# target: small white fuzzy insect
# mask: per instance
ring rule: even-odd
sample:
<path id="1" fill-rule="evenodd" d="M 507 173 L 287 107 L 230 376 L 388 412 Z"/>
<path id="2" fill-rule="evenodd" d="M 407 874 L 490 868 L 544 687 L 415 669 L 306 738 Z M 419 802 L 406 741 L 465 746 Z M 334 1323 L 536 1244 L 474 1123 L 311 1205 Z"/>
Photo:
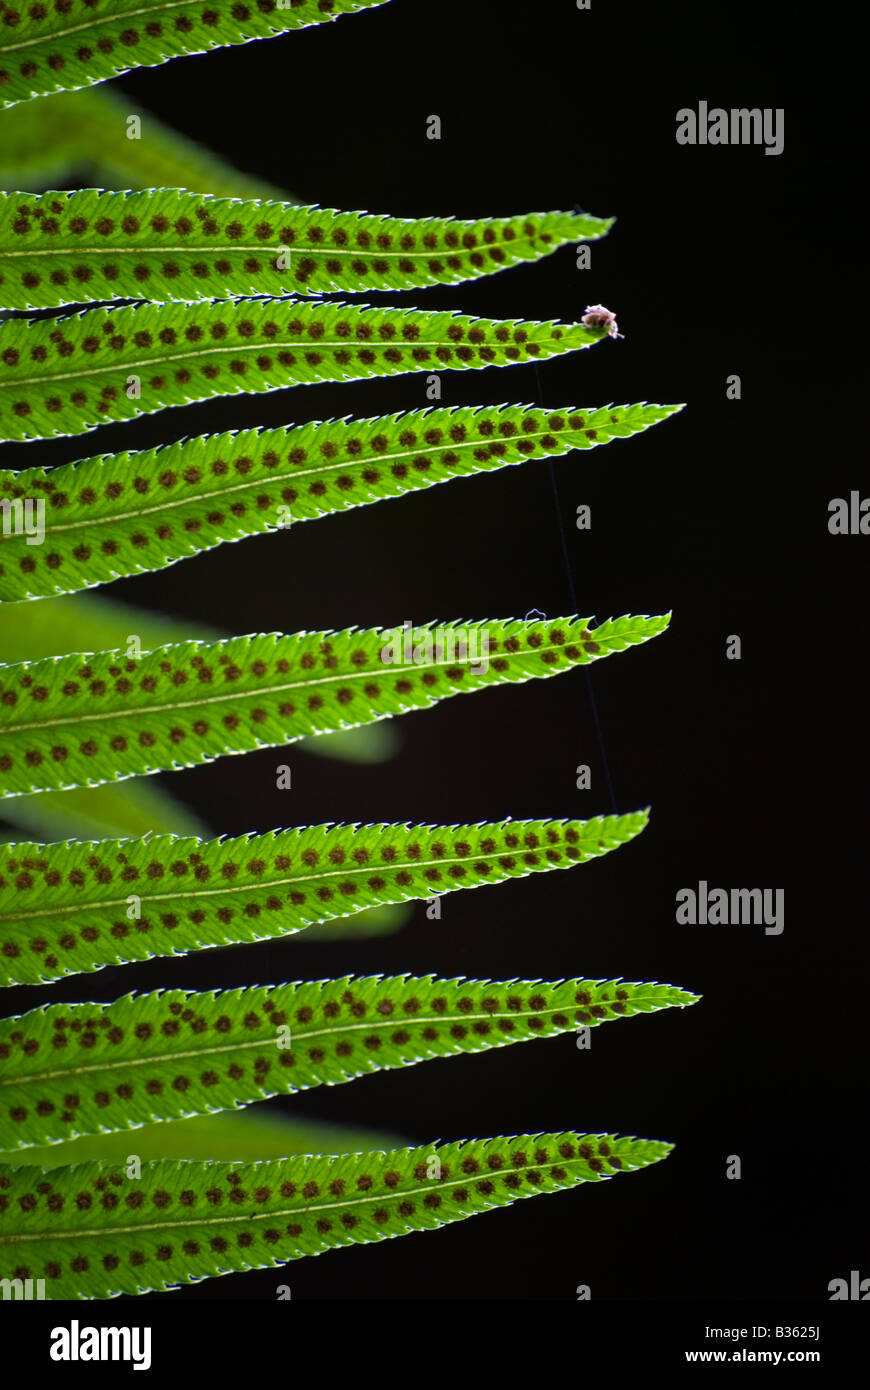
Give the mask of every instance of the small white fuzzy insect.
<path id="1" fill-rule="evenodd" d="M 581 321 L 585 326 L 595 328 L 607 328 L 609 336 L 615 338 L 621 338 L 625 336 L 618 332 L 618 327 L 615 314 L 604 306 L 599 304 L 592 306 L 587 306 Z"/>

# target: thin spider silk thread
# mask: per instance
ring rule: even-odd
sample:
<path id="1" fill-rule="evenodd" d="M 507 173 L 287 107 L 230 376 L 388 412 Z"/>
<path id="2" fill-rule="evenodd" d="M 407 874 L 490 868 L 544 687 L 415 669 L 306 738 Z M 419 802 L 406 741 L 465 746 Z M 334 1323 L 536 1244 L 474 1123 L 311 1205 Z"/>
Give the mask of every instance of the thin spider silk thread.
<path id="1" fill-rule="evenodd" d="M 617 814 L 617 805 L 594 691 L 588 666 L 584 671 L 589 708 L 591 714 L 609 802 L 612 814 Z M 572 570 L 557 486 L 554 461 L 552 456 L 549 460 L 549 471 L 565 569 L 573 614 L 579 613 Z M 536 379 L 538 404 L 544 410 L 543 393 L 538 363 L 533 362 Z"/>

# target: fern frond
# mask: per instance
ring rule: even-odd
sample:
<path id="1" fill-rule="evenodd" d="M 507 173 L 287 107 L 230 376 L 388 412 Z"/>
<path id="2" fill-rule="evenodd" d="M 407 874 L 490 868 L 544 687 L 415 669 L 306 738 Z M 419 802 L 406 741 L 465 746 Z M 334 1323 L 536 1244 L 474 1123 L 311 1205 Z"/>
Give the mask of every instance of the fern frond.
<path id="1" fill-rule="evenodd" d="M 9 106 L 38 95 L 82 88 L 140 67 L 156 66 L 176 56 L 203 53 L 215 48 L 244 43 L 331 20 L 385 3 L 385 0 L 289 0 L 289 4 L 280 8 L 276 0 L 259 0 L 249 3 L 202 5 L 194 0 L 140 0 L 135 9 L 123 0 L 102 0 L 96 5 L 74 0 L 69 4 L 23 6 L 21 11 L 6 7 L 6 25 L 0 45 L 0 105 Z"/>
<path id="2" fill-rule="evenodd" d="M 20 526 L 12 509 L 0 532 L 0 599 L 13 600 L 71 592 L 163 566 L 221 544 L 484 471 L 597 446 L 647 429 L 683 407 L 639 404 L 594 408 L 462 407 L 411 411 L 372 419 L 351 419 L 193 438 L 158 449 L 102 456 L 48 470 L 39 467 L 15 473 L 0 471 L 0 501 L 19 502 Z M 37 500 L 43 500 L 42 539 L 38 545 L 24 527 Z"/>
<path id="3" fill-rule="evenodd" d="M 469 280 L 549 255 L 561 246 L 604 236 L 614 221 L 575 213 L 556 212 L 466 221 L 449 218 L 408 219 L 277 202 L 222 199 L 165 187 L 145 192 L 103 192 L 91 189 L 35 195 L 23 192 L 0 193 L 0 306 L 12 309 L 50 308 L 95 301 L 145 299 L 151 302 L 193 302 L 243 296 L 406 290 Z"/>
<path id="4" fill-rule="evenodd" d="M 373 906 L 406 901 L 586 862 L 632 839 L 646 827 L 647 811 L 580 821 L 523 821 L 461 826 L 411 826 L 407 824 L 309 827 L 216 841 L 169 836 L 46 845 L 18 842 L 0 853 L 0 983 L 31 983 L 112 964 L 286 935 L 314 923 L 348 915 Z"/>
<path id="5" fill-rule="evenodd" d="M 24 833 L 44 841 L 161 833 L 184 835 L 207 835 L 211 829 L 163 786 L 163 778 L 142 778 L 96 787 L 77 787 L 25 796 L 9 796 L 0 802 L 0 825 L 4 821 Z M 143 644 L 155 646 L 184 637 L 218 637 L 220 631 L 203 622 L 180 627 L 170 619 L 94 594 L 61 600 L 48 598 L 41 603 L 0 603 L 0 652 L 6 662 L 18 662 L 69 651 L 76 643 L 102 647 L 125 641 L 127 632 L 138 631 Z M 7 841 L 10 835 L 1 832 L 0 837 Z"/>
<path id="6" fill-rule="evenodd" d="M 501 620 L 408 629 L 391 640 L 390 632 L 371 630 L 246 636 L 215 643 L 181 643 L 127 658 L 118 650 L 0 667 L 0 795 L 86 785 L 209 761 L 228 753 L 285 744 L 303 736 L 363 724 L 484 686 L 548 676 L 648 640 L 668 628 L 667 616 L 626 616 L 589 629 L 587 619 L 554 619 L 545 623 Z"/>
<path id="7" fill-rule="evenodd" d="M 577 979 L 565 981 L 443 979 L 428 977 L 353 978 L 199 994 L 176 990 L 124 998 L 112 1004 L 56 1005 L 0 1022 L 0 1148 L 25 1147 L 211 1112 L 319 1086 L 340 1084 L 369 1073 L 591 1027 L 605 1021 L 695 1003 L 699 997 L 671 985 Z"/>
<path id="8" fill-rule="evenodd" d="M 4 821 L 41 840 L 141 835 L 147 832 L 168 832 L 183 835 L 207 835 L 210 827 L 181 804 L 159 780 L 137 779 L 98 787 L 75 788 L 4 799 L 0 804 L 0 822 Z M 154 646 L 188 637 L 217 639 L 221 631 L 204 622 L 180 624 L 169 618 L 93 594 L 27 604 L 0 604 L 0 653 L 5 662 L 20 662 L 68 652 L 79 643 L 98 649 L 125 642 L 128 633 L 136 630 L 144 646 Z"/>
<path id="9" fill-rule="evenodd" d="M 208 835 L 209 827 L 176 799 L 160 779 L 138 779 L 95 787 L 81 787 L 10 798 L 0 801 L 0 819 L 41 840 L 80 839 L 164 832 L 186 835 Z M 181 624 L 174 619 L 94 594 L 59 599 L 49 598 L 37 604 L 0 604 L 0 653 L 4 662 L 18 663 L 66 653 L 80 644 L 97 650 L 126 642 L 127 635 L 135 630 L 144 646 L 156 646 L 189 637 L 215 640 L 222 632 L 202 621 Z"/>
<path id="10" fill-rule="evenodd" d="M 39 190 L 56 186 L 74 173 L 102 186 L 139 189 L 176 188 L 205 192 L 217 197 L 276 198 L 296 202 L 286 191 L 236 169 L 225 160 L 163 123 L 128 93 L 120 94 L 107 85 L 53 95 L 51 99 L 23 103 L 0 114 L 0 188 Z M 127 120 L 132 114 L 140 118 L 142 139 L 129 139 Z"/>
<path id="11" fill-rule="evenodd" d="M 248 1165 L 166 1161 L 143 1165 L 140 1179 L 126 1178 L 126 1170 L 93 1163 L 46 1170 L 29 1166 L 0 1168 L 0 1278 L 45 1278 L 48 1298 L 90 1298 L 159 1290 L 238 1270 L 271 1267 L 332 1248 L 430 1229 L 542 1192 L 551 1192 L 642 1168 L 665 1158 L 674 1146 L 661 1141 L 568 1131 L 436 1144 L 379 1153 L 297 1157 Z"/>
<path id="12" fill-rule="evenodd" d="M 210 830 L 196 815 L 163 787 L 148 779 L 136 778 L 121 783 L 4 798 L 1 819 L 16 830 L 0 828 L 0 844 L 20 843 L 20 831 L 39 837 L 39 853 L 47 841 L 134 836 L 166 832 L 181 836 L 205 836 Z M 312 925 L 306 932 L 306 943 L 317 939 L 355 939 L 392 934 L 406 925 L 410 917 L 413 899 L 405 902 L 364 909 L 352 915 Z M 353 733 L 376 732 L 381 725 L 369 725 Z M 329 741 L 330 735 L 316 740 L 316 746 Z M 0 923 L 0 948 L 3 937 Z M 302 746 L 311 751 L 306 740 Z"/>
<path id="13" fill-rule="evenodd" d="M 589 347 L 607 336 L 607 329 L 551 322 L 491 321 L 456 314 L 326 303 L 260 300 L 192 305 L 149 305 L 90 309 L 63 319 L 0 322 L 0 358 L 6 369 L 0 379 L 0 422 L 3 439 L 22 440 L 82 433 L 109 421 L 130 419 L 172 406 L 240 392 L 271 391 L 294 385 L 324 381 L 345 381 L 425 370 L 485 368 L 544 358 Z"/>
<path id="14" fill-rule="evenodd" d="M 55 657 L 76 650 L 98 651 L 128 646 L 128 634 L 135 633 L 142 647 L 149 649 L 188 639 L 215 640 L 227 634 L 202 620 L 176 619 L 96 594 L 76 595 L 43 599 L 39 604 L 0 603 L 0 653 L 5 664 Z M 40 806 L 53 806 L 61 810 L 68 800 L 72 815 L 94 816 L 101 823 L 77 828 L 64 826 L 40 837 L 45 839 L 84 838 L 91 834 L 135 834 L 147 829 L 185 834 L 204 833 L 189 812 L 179 814 L 171 799 L 166 798 L 172 814 L 157 815 L 158 790 L 155 786 L 143 803 L 147 805 L 148 825 L 129 824 L 123 803 L 138 801 L 134 787 L 116 786 L 93 798 L 93 789 L 84 789 L 84 795 L 39 793 Z M 338 731 L 302 741 L 304 752 L 331 759 L 372 764 L 384 762 L 395 754 L 401 740 L 395 725 L 381 722 Z M 4 807 L 0 815 L 26 827 L 24 802 L 35 802 L 37 798 L 22 797 Z M 111 824 L 117 809 L 123 823 Z"/>

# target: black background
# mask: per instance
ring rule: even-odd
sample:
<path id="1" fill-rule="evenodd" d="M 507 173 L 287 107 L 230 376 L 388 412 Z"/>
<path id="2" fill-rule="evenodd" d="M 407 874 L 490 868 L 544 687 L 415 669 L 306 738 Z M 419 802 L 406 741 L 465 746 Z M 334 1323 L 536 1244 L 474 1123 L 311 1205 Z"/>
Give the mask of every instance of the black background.
<path id="1" fill-rule="evenodd" d="M 870 540 L 827 534 L 828 500 L 865 485 L 857 373 L 858 149 L 845 92 L 826 77 L 815 11 L 605 4 L 581 13 L 571 0 L 400 0 L 358 18 L 133 74 L 115 84 L 132 102 L 304 201 L 347 210 L 475 217 L 579 206 L 619 221 L 579 272 L 571 248 L 479 283 L 400 296 L 400 303 L 505 317 L 577 319 L 589 302 L 614 308 L 625 338 L 539 367 L 547 406 L 687 402 L 683 413 L 640 437 L 558 460 L 554 470 L 580 614 L 592 618 L 674 610 L 668 634 L 582 673 L 486 692 L 401 719 L 401 752 L 383 766 L 353 766 L 290 750 L 293 792 L 276 791 L 274 749 L 166 778 L 219 834 L 335 820 L 473 821 L 653 809 L 649 829 L 628 847 L 586 867 L 445 898 L 440 923 L 427 922 L 422 902 L 401 934 L 356 943 L 289 941 L 197 955 L 98 977 L 96 997 L 166 985 L 208 988 L 375 971 L 553 979 L 577 975 L 670 981 L 702 993 L 701 1004 L 594 1031 L 589 1053 L 563 1038 L 422 1066 L 274 1102 L 275 1108 L 387 1129 L 415 1141 L 575 1128 L 667 1138 L 677 1145 L 666 1163 L 618 1181 L 528 1202 L 435 1232 L 206 1283 L 168 1296 L 176 1300 L 274 1299 L 276 1284 L 289 1281 L 295 1299 L 572 1299 L 581 1283 L 597 1298 L 826 1298 L 829 1280 L 870 1266 L 860 1198 L 864 1075 L 859 774 L 867 723 L 859 562 Z M 114 584 L 111 596 L 241 633 L 573 612 L 548 463 L 532 462 L 217 550 L 161 573 Z M 106 429 L 95 448 L 143 447 L 202 431 L 425 406 L 424 374 L 219 401 Z M 712 105 L 785 108 L 785 150 L 677 146 L 674 113 L 703 99 Z M 785 930 L 676 925 L 675 893 L 698 883 L 785 889 Z M 538 401 L 533 366 L 444 375 L 442 404 Z M 81 457 L 81 440 L 46 445 L 42 462 Z M 592 531 L 574 529 L 577 504 L 592 506 Z M 592 790 L 575 790 L 577 764 L 592 765 Z M 742 400 L 726 401 L 726 377 L 741 376 Z M 742 1158 L 742 1180 L 725 1180 L 728 1155 Z M 742 660 L 725 659 L 728 635 L 741 636 Z M 426 118 L 441 116 L 441 142 L 426 140 Z M 45 997 L 82 997 L 73 983 Z"/>

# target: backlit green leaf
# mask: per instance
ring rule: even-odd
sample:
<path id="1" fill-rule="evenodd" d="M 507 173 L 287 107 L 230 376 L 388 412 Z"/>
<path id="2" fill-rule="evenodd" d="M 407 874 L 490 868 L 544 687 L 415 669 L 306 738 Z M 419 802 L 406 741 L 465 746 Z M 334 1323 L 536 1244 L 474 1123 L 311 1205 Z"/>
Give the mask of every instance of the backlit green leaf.
<path id="1" fill-rule="evenodd" d="M 477 369 L 545 358 L 589 347 L 607 336 L 607 330 L 586 325 L 482 320 L 452 313 L 351 306 L 335 302 L 255 301 L 190 305 L 149 305 L 91 309 L 62 319 L 10 320 L 0 323 L 0 360 L 6 365 L 0 380 L 0 426 L 3 439 L 24 440 L 82 433 L 108 421 L 131 419 L 172 406 L 240 392 L 272 391 L 297 384 L 346 381 L 426 370 Z"/>
<path id="2" fill-rule="evenodd" d="M 153 302 L 208 300 L 236 296 L 403 290 L 458 283 L 548 255 L 563 245 L 604 236 L 614 220 L 575 213 L 554 212 L 470 221 L 432 217 L 416 220 L 263 201 L 239 201 L 162 188 L 143 192 L 102 192 L 91 189 L 36 195 L 24 192 L 0 193 L 0 306 L 15 309 L 49 308 L 95 301 L 143 299 Z"/>
<path id="3" fill-rule="evenodd" d="M 128 638 L 134 634 L 144 648 L 151 648 L 188 639 L 214 640 L 223 635 L 220 629 L 197 619 L 171 617 L 100 595 L 89 594 L 63 598 L 44 598 L 38 604 L 0 603 L 0 656 L 4 663 L 24 662 L 68 653 L 72 650 L 128 649 Z M 168 831 L 181 834 L 202 834 L 206 828 L 156 784 L 148 787 L 140 782 L 95 790 L 90 787 L 41 795 L 38 811 L 28 809 L 38 798 L 23 797 L 5 801 L 0 816 L 26 829 L 40 825 L 42 839 L 85 838 L 96 833 L 103 835 Z M 378 764 L 395 755 L 402 742 L 395 725 L 381 722 L 301 740 L 302 749 L 317 756 L 368 764 Z"/>
<path id="4" fill-rule="evenodd" d="M 0 523 L 0 599 L 13 600 L 69 592 L 163 566 L 217 545 L 414 491 L 458 477 L 604 444 L 643 431 L 681 408 L 643 404 L 553 409 L 513 406 L 421 410 L 371 419 L 354 419 L 198 437 L 157 449 L 98 457 L 52 469 L 34 468 L 15 473 L 0 471 L 0 507 L 8 503 Z"/>
<path id="5" fill-rule="evenodd" d="M 317 826 L 216 841 L 170 836 L 47 845 L 18 842 L 0 854 L 0 983 L 33 983 L 101 966 L 286 935 L 309 925 L 379 905 L 417 899 L 582 863 L 618 847 L 644 830 L 647 811 L 580 821 L 510 821 L 472 826 Z"/>
<path id="6" fill-rule="evenodd" d="M 698 997 L 671 985 L 576 979 L 567 981 L 442 979 L 429 977 L 353 978 L 202 994 L 173 990 L 121 999 L 111 1005 L 56 1005 L 0 1022 L 0 1148 L 50 1143 L 107 1130 L 129 1130 L 156 1120 L 169 1120 L 237 1106 L 322 1085 L 336 1085 L 373 1072 L 573 1031 L 605 1021 L 695 1003 Z"/>
<path id="7" fill-rule="evenodd" d="M 264 746 L 283 746 L 305 735 L 331 731 L 430 706 L 442 698 L 487 686 L 550 676 L 646 641 L 668 628 L 669 615 L 631 616 L 606 621 L 590 631 L 589 619 L 561 618 L 543 622 L 500 620 L 400 629 L 260 635 L 232 638 L 216 643 L 185 642 L 130 657 L 119 651 L 0 666 L 0 790 L 7 794 L 95 784 L 139 774 L 188 766 Z"/>
<path id="8" fill-rule="evenodd" d="M 143 1165 L 140 1178 L 127 1178 L 125 1169 L 90 1163 L 50 1171 L 29 1166 L 0 1168 L 0 1278 L 45 1278 L 48 1299 L 94 1298 L 171 1287 L 238 1270 L 279 1266 L 289 1260 L 352 1244 L 369 1242 L 440 1226 L 526 1197 L 603 1180 L 665 1159 L 673 1146 L 666 1142 L 568 1131 L 428 1145 L 379 1153 L 296 1157 L 246 1165 L 166 1161 Z"/>
<path id="9" fill-rule="evenodd" d="M 194 0 L 139 0 L 134 9 L 126 0 L 101 0 L 89 5 L 81 0 L 61 4 L 24 6 L 19 10 L 5 7 L 17 20 L 4 28 L 0 45 L 0 105 L 9 106 L 34 96 L 85 87 L 139 67 L 158 65 L 175 56 L 201 53 L 219 47 L 241 43 L 324 22 L 382 4 L 385 0 L 289 0 L 285 5 L 269 0 L 247 3 L 202 5 Z"/>

